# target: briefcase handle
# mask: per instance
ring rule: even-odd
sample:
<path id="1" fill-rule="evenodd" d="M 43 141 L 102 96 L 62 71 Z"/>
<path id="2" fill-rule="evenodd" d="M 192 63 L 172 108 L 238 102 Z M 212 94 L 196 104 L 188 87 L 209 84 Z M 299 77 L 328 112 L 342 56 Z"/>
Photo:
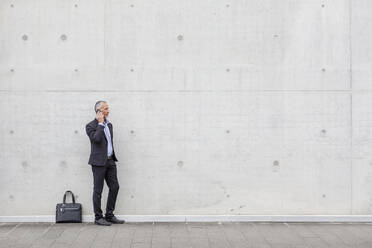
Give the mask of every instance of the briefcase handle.
<path id="1" fill-rule="evenodd" d="M 69 190 L 65 192 L 63 199 L 63 202 L 65 205 L 66 201 L 66 197 L 67 193 L 70 193 L 71 194 L 73 203 L 75 203 L 75 198 L 73 193 L 71 193 L 73 192 Z"/>

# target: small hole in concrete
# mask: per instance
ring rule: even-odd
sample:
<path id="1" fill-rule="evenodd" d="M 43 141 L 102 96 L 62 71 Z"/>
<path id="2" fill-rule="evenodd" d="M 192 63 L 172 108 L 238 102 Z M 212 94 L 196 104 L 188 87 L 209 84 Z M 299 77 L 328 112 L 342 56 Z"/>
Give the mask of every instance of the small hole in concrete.
<path id="1" fill-rule="evenodd" d="M 323 73 L 324 72 L 327 70 L 324 68 L 321 69 Z"/>
<path id="2" fill-rule="evenodd" d="M 132 4 L 129 6 L 133 8 L 135 6 Z"/>
<path id="3" fill-rule="evenodd" d="M 274 161 L 273 164 L 274 166 L 278 166 L 279 165 L 279 161 Z"/>
<path id="4" fill-rule="evenodd" d="M 15 132 L 12 130 L 10 130 L 10 133 L 13 134 Z"/>
<path id="5" fill-rule="evenodd" d="M 78 69 L 74 69 L 75 72 L 78 72 Z"/>
<path id="6" fill-rule="evenodd" d="M 227 67 L 226 72 L 230 72 L 230 69 L 228 68 Z"/>
<path id="7" fill-rule="evenodd" d="M 61 40 L 63 41 L 67 40 L 67 36 L 64 34 L 63 33 L 60 37 Z"/>
<path id="8" fill-rule="evenodd" d="M 182 35 L 178 35 L 177 38 L 179 41 L 183 40 L 183 36 Z"/>
<path id="9" fill-rule="evenodd" d="M 225 196 L 228 198 L 231 196 L 228 194 Z"/>
<path id="10" fill-rule="evenodd" d="M 183 165 L 183 161 L 178 161 L 177 165 L 179 166 L 177 167 L 182 167 Z"/>
<path id="11" fill-rule="evenodd" d="M 76 9 L 78 6 L 77 4 L 74 5 Z"/>
<path id="12" fill-rule="evenodd" d="M 28 40 L 28 36 L 27 35 L 23 35 L 22 38 L 24 41 Z"/>
<path id="13" fill-rule="evenodd" d="M 324 134 L 326 133 L 326 130 L 324 129 L 320 131 Z"/>
<path id="14" fill-rule="evenodd" d="M 132 130 L 129 132 L 133 134 L 135 132 Z"/>
<path id="15" fill-rule="evenodd" d="M 27 167 L 28 166 L 27 161 L 23 161 L 22 164 L 23 167 Z"/>
<path id="16" fill-rule="evenodd" d="M 321 196 L 324 198 L 327 196 L 324 194 Z"/>
<path id="17" fill-rule="evenodd" d="M 10 69 L 11 72 L 14 72 L 14 69 Z"/>
<path id="18" fill-rule="evenodd" d="M 14 196 L 13 195 L 9 195 L 10 200 L 11 199 L 14 199 Z"/>
<path id="19" fill-rule="evenodd" d="M 134 69 L 132 68 L 129 70 L 132 72 L 134 72 Z"/>
<path id="20" fill-rule="evenodd" d="M 230 130 L 226 130 L 226 133 L 230 133 Z"/>
<path id="21" fill-rule="evenodd" d="M 12 4 L 9 6 L 12 8 L 15 6 Z"/>
<path id="22" fill-rule="evenodd" d="M 227 9 L 229 7 L 231 6 L 228 4 L 226 4 Z"/>
<path id="23" fill-rule="evenodd" d="M 73 131 L 75 132 L 76 135 L 78 132 L 78 130 Z"/>
<path id="24" fill-rule="evenodd" d="M 131 196 L 132 200 L 134 197 L 132 194 Z"/>
<path id="25" fill-rule="evenodd" d="M 279 36 L 276 34 L 272 36 L 275 38 L 277 38 Z"/>
<path id="26" fill-rule="evenodd" d="M 323 4 L 320 6 L 324 8 L 326 6 Z"/>

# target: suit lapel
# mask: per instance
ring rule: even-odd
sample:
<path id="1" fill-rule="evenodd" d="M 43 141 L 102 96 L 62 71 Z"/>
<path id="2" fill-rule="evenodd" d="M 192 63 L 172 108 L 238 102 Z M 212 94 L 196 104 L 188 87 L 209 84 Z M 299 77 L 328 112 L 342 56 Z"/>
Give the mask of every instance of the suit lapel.
<path id="1" fill-rule="evenodd" d="M 110 123 L 108 123 L 108 125 L 110 133 L 111 138 L 111 142 L 113 145 L 113 135 L 112 124 Z M 97 126 L 98 126 L 98 120 L 95 118 L 94 120 Z M 107 142 L 107 140 L 106 135 L 104 135 L 104 136 Z"/>
<path id="2" fill-rule="evenodd" d="M 109 131 L 110 131 L 111 143 L 113 139 L 113 137 L 112 124 L 110 123 L 108 123 Z"/>

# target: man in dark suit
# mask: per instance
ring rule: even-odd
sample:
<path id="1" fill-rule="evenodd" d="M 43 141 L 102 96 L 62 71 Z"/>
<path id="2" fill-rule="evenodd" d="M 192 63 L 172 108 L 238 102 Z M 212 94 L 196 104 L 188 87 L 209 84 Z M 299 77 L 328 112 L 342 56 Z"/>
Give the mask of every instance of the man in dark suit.
<path id="1" fill-rule="evenodd" d="M 86 132 L 90 140 L 91 146 L 91 152 L 88 164 L 90 164 L 92 168 L 94 181 L 93 200 L 93 204 L 95 216 L 95 224 L 108 226 L 112 224 L 122 224 L 125 222 L 116 218 L 113 213 L 115 206 L 117 196 L 119 189 L 119 185 L 117 177 L 117 173 L 116 162 L 118 161 L 115 155 L 113 144 L 113 128 L 111 123 L 106 119 L 109 114 L 109 108 L 107 102 L 103 101 L 98 101 L 95 105 L 96 118 L 86 125 Z M 109 189 L 105 217 L 104 219 L 103 214 L 101 207 L 101 197 L 105 179 Z"/>

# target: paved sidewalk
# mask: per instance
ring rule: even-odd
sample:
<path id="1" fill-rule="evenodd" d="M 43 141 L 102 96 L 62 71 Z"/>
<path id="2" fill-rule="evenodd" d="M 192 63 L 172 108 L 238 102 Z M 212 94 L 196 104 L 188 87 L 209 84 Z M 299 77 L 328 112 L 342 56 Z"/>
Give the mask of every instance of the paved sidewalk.
<path id="1" fill-rule="evenodd" d="M 287 223 L 248 223 L 244 222 L 198 223 L 128 223 L 121 225 L 115 225 L 108 227 L 98 226 L 91 223 L 73 224 L 33 223 L 0 223 L 0 247 L 74 247 L 78 248 L 89 247 L 95 247 L 99 248 L 110 247 L 137 248 L 184 248 L 188 247 L 201 248 L 242 248 L 246 247 L 255 248 L 290 248 L 295 247 L 299 248 L 314 247 L 318 248 L 329 247 L 342 248 L 347 247 L 372 248 L 372 223 Z"/>

